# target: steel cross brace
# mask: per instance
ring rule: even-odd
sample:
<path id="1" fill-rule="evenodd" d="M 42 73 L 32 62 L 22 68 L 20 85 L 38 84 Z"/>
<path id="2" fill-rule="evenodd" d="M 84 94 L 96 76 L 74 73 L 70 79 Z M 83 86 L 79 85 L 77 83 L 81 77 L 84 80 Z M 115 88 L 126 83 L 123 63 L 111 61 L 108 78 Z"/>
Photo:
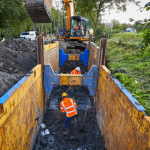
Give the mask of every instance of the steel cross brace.
<path id="1" fill-rule="evenodd" d="M 97 86 L 98 80 L 98 66 L 94 65 L 93 65 L 88 73 L 80 75 L 82 76 L 82 85 L 87 86 L 89 90 L 91 96 L 94 96 L 96 93 Z M 46 94 L 51 94 L 52 88 L 53 90 L 54 85 L 60 85 L 60 80 L 61 74 L 55 74 L 50 64 L 46 64 L 45 66 L 44 75 L 44 86 Z"/>

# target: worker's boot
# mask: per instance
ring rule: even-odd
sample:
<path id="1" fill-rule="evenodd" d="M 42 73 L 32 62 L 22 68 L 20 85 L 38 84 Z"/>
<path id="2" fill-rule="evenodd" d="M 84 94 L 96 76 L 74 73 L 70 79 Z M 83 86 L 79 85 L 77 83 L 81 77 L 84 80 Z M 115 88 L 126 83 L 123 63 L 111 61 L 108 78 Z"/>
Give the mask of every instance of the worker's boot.
<path id="1" fill-rule="evenodd" d="M 77 127 L 77 118 L 74 118 L 75 127 Z"/>
<path id="2" fill-rule="evenodd" d="M 69 128 L 66 128 L 66 132 L 62 132 L 66 135 L 69 136 Z"/>

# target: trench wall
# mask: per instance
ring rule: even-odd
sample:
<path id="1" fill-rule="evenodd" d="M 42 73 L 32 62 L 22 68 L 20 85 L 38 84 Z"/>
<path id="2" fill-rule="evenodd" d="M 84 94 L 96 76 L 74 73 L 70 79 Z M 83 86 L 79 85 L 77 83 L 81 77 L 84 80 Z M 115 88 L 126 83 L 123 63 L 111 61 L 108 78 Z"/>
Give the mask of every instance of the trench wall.
<path id="1" fill-rule="evenodd" d="M 144 109 L 136 100 L 126 89 L 122 87 L 121 83 L 116 79 L 111 76 L 110 72 L 105 66 L 101 66 L 99 72 L 98 86 L 97 93 L 95 98 L 96 102 L 96 107 L 97 119 L 99 126 L 100 129 L 105 138 L 106 146 L 108 150 L 149 150 L 150 148 L 150 117 L 148 116 L 144 113 Z"/>
<path id="2" fill-rule="evenodd" d="M 32 150 L 39 128 L 36 121 L 35 122 L 35 118 L 40 117 L 39 119 L 39 123 L 42 121 L 43 117 L 43 91 L 42 76 L 42 72 L 41 65 L 37 65 L 36 67 L 31 70 L 33 71 L 29 73 L 24 77 L 13 87 L 2 97 L 0 99 L 0 149 L 3 150 L 10 150 L 8 149 L 15 150 Z"/>
<path id="3" fill-rule="evenodd" d="M 59 42 L 58 41 L 55 43 L 44 45 L 44 64 L 51 64 L 52 67 L 54 72 L 57 73 L 58 73 L 59 69 Z"/>

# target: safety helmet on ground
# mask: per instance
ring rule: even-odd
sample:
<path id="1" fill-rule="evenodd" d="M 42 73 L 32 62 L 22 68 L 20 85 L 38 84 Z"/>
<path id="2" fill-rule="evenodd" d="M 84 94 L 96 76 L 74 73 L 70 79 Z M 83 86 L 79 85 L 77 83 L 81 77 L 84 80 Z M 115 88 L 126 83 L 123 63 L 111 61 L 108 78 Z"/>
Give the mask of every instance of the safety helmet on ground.
<path id="1" fill-rule="evenodd" d="M 81 71 L 80 67 L 77 67 L 76 69 L 77 71 Z"/>
<path id="2" fill-rule="evenodd" d="M 63 92 L 62 94 L 62 98 L 63 97 L 67 96 L 67 93 Z"/>

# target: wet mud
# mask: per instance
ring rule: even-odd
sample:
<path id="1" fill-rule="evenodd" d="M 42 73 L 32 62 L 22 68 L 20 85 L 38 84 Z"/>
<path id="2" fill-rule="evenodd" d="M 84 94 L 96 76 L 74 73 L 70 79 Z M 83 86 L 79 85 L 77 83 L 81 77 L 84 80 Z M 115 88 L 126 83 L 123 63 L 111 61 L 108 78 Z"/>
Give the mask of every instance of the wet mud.
<path id="1" fill-rule="evenodd" d="M 83 86 L 78 86 L 76 91 L 75 92 L 73 87 L 70 93 L 68 93 L 68 89 L 70 87 L 64 86 L 56 86 L 58 87 L 54 87 L 51 99 L 48 100 L 49 104 L 47 106 L 46 114 L 44 117 L 43 122 L 46 126 L 46 128 L 44 129 L 40 128 L 33 150 L 86 150 L 105 150 L 105 146 L 104 139 L 101 135 L 101 133 L 97 124 L 96 117 L 96 115 L 93 110 L 88 89 L 87 89 Z M 78 105 L 77 109 L 78 113 L 77 122 L 77 126 L 76 128 L 74 124 L 74 120 L 72 117 L 70 124 L 70 132 L 69 136 L 64 135 L 65 127 L 65 113 L 61 113 L 59 105 L 62 100 L 61 96 L 62 92 L 67 92 L 69 97 L 74 99 Z M 82 122 L 83 122 L 84 117 L 86 110 L 86 106 L 90 106 L 88 109 L 87 115 L 83 126 L 83 132 L 80 132 Z M 44 136 L 40 133 L 46 129 L 47 129 L 49 130 L 50 134 Z"/>

